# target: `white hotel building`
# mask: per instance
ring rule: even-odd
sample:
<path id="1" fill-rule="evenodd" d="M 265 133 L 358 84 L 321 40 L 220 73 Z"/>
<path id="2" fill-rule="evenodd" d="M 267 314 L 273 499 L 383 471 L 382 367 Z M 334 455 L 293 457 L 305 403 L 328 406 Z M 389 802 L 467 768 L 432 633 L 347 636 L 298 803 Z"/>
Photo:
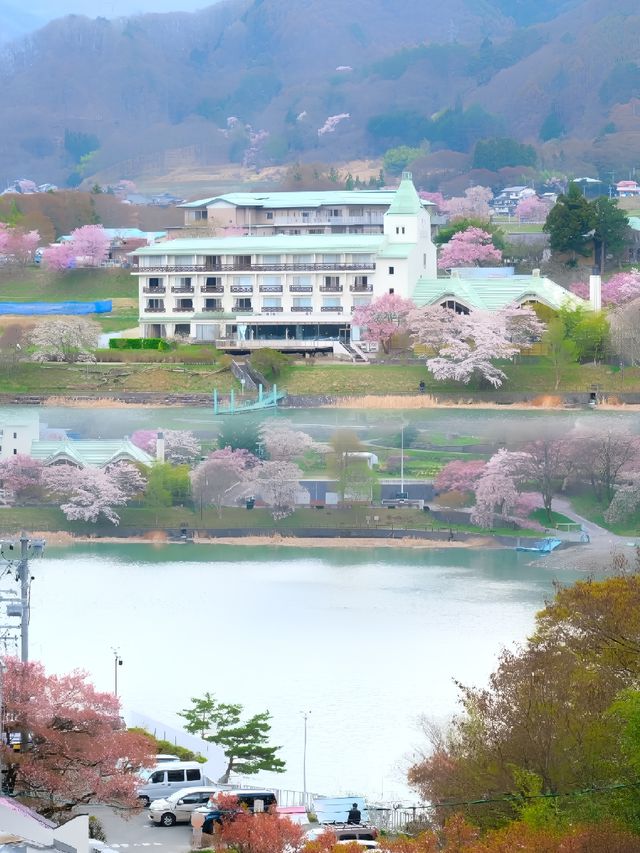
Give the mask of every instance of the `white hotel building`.
<path id="1" fill-rule="evenodd" d="M 353 309 L 391 291 L 409 299 L 420 278 L 436 278 L 436 250 L 431 238 L 430 217 L 414 187 L 410 174 L 406 172 L 383 217 L 381 233 L 274 234 L 216 238 L 197 237 L 172 240 L 138 249 L 131 255 L 139 282 L 140 323 L 145 337 L 168 337 L 182 334 L 199 341 L 215 341 L 218 347 L 230 350 L 247 350 L 265 346 L 293 350 L 332 349 L 333 342 L 347 344 L 358 339 L 358 330 L 350 328 Z"/>

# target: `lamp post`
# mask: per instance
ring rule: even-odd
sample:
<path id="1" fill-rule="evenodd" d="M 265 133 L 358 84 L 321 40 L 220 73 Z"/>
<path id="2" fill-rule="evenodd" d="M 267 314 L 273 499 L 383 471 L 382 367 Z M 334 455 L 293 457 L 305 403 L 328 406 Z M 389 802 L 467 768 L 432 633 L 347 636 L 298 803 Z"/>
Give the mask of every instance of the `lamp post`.
<path id="1" fill-rule="evenodd" d="M 112 649 L 114 656 L 114 694 L 117 698 L 118 694 L 118 667 L 123 665 L 123 661 L 118 650 L 114 648 Z"/>
<path id="2" fill-rule="evenodd" d="M 307 729 L 308 719 L 312 711 L 303 711 L 302 714 L 304 722 L 303 754 L 303 804 L 306 808 L 307 800 L 307 785 L 306 766 L 307 744 Z"/>
<path id="3" fill-rule="evenodd" d="M 0 556 L 7 564 L 10 569 L 15 569 L 15 579 L 20 585 L 19 597 L 9 590 L 1 590 L 2 593 L 9 593 L 8 597 L 1 597 L 0 601 L 10 602 L 7 608 L 7 616 L 19 616 L 20 620 L 21 654 L 21 662 L 27 662 L 29 658 L 30 589 L 31 578 L 28 557 L 42 554 L 45 545 L 44 540 L 31 540 L 23 531 L 18 541 L 7 540 L 0 543 Z M 19 547 L 19 558 L 8 557 L 5 552 L 6 547 L 11 552 Z"/>

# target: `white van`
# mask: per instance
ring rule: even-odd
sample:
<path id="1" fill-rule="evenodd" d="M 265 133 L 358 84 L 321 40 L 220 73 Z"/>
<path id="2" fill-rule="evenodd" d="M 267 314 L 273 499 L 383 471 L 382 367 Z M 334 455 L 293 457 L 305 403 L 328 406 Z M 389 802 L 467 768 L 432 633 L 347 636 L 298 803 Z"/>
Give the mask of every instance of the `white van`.
<path id="1" fill-rule="evenodd" d="M 144 774 L 144 783 L 138 790 L 138 796 L 145 806 L 154 800 L 166 798 L 175 792 L 188 787 L 190 788 L 213 784 L 205 775 L 203 765 L 196 762 L 176 761 L 158 765 L 153 769 Z"/>

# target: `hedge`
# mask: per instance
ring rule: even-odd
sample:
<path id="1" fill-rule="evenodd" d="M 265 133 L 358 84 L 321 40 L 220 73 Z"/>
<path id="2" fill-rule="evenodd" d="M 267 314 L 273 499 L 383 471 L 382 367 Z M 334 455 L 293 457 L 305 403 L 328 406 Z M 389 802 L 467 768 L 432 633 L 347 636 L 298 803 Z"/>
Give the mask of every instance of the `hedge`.
<path id="1" fill-rule="evenodd" d="M 160 338 L 109 338 L 109 348 L 119 350 L 148 350 L 167 351 L 173 348 L 170 343 Z"/>

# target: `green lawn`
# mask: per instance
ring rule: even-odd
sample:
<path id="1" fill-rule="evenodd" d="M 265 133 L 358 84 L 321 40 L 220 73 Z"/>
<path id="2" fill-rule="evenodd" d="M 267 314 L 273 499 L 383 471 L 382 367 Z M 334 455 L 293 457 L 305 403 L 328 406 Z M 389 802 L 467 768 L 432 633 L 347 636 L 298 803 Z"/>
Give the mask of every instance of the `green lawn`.
<path id="1" fill-rule="evenodd" d="M 127 298 L 138 300 L 137 278 L 131 275 L 130 271 L 117 268 L 81 269 L 58 273 L 39 267 L 34 266 L 15 270 L 1 270 L 0 275 L 0 300 L 23 301 L 34 301 L 38 300 L 55 301 Z"/>
<path id="2" fill-rule="evenodd" d="M 596 499 L 592 492 L 586 492 L 580 495 L 571 496 L 571 502 L 572 506 L 576 512 L 598 525 L 618 535 L 631 537 L 640 535 L 640 517 L 637 515 L 633 516 L 627 521 L 619 523 L 611 523 L 606 520 L 604 514 L 606 510 L 606 506 L 601 505 Z"/>
<path id="3" fill-rule="evenodd" d="M 570 524 L 574 523 L 574 519 L 569 518 L 561 513 L 556 512 L 552 510 L 550 521 L 545 508 L 539 508 L 529 514 L 529 518 L 539 523 L 541 526 L 554 528 L 559 524 Z"/>

